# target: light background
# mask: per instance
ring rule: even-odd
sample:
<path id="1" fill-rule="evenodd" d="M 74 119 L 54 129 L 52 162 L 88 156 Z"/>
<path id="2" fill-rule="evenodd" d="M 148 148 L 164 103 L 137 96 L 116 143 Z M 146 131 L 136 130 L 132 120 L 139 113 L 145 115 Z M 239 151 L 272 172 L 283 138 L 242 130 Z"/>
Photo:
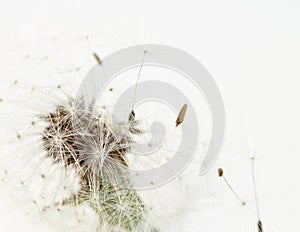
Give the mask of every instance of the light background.
<path id="1" fill-rule="evenodd" d="M 41 54 L 51 52 L 45 44 L 35 43 L 44 39 L 71 38 L 76 47 L 75 38 L 97 36 L 97 44 L 102 46 L 101 57 L 105 56 L 123 47 L 146 43 L 154 43 L 170 45 L 186 51 L 200 60 L 213 76 L 219 87 L 224 99 L 227 113 L 228 129 L 224 151 L 219 162 L 230 170 L 229 177 L 241 193 L 251 194 L 251 182 L 247 182 L 249 170 L 238 162 L 243 157 L 257 156 L 260 160 L 258 166 L 258 187 L 262 195 L 261 211 L 266 223 L 266 231 L 299 231 L 300 226 L 297 222 L 300 215 L 296 210 L 300 205 L 298 197 L 300 191 L 298 165 L 299 159 L 299 148 L 300 114 L 299 105 L 300 93 L 299 89 L 300 35 L 300 3 L 296 1 L 243 1 L 129 1 L 2 1 L 0 9 L 0 26 L 1 30 L 0 47 L 1 72 L 7 63 L 14 61 L 15 54 L 25 55 L 26 51 L 39 50 Z M 182 223 L 186 227 L 198 232 L 200 227 L 204 231 L 255 231 L 252 221 L 247 224 L 247 214 L 240 208 L 230 217 L 231 207 L 228 199 L 234 200 L 228 190 L 212 171 L 206 178 L 211 188 L 202 191 L 206 193 L 190 199 L 201 201 L 201 213 L 191 213 L 196 219 Z M 176 217 L 166 220 L 166 228 L 178 228 Z M 216 187 L 220 188 L 216 190 L 217 197 L 210 203 L 208 195 Z M 233 156 L 233 150 L 239 150 L 240 146 L 245 154 Z M 4 79 L 11 79 L 8 75 Z M 224 208 L 220 202 L 225 203 Z M 252 154 L 247 154 L 249 149 Z"/>

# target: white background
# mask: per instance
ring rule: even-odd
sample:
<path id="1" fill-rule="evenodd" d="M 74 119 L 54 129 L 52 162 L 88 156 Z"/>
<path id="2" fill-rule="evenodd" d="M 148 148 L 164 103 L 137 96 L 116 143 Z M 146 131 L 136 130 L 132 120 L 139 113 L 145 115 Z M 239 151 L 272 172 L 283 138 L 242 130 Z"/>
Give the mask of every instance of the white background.
<path id="1" fill-rule="evenodd" d="M 299 67 L 300 57 L 300 2 L 293 0 L 254 1 L 236 0 L 223 1 L 219 0 L 203 1 L 159 1 L 155 0 L 149 1 L 57 1 L 6 1 L 2 0 L 0 10 L 0 69 L 4 69 L 7 62 L 13 61 L 12 52 L 18 53 L 18 47 L 23 56 L 24 50 L 37 50 L 34 40 L 43 39 L 60 38 L 61 36 L 80 37 L 96 35 L 101 48 L 101 57 L 106 56 L 114 51 L 127 46 L 148 43 L 166 44 L 182 49 L 199 59 L 209 71 L 217 83 L 223 96 L 227 113 L 228 128 L 227 141 L 232 145 L 226 145 L 219 162 L 229 169 L 228 177 L 241 193 L 249 194 L 252 189 L 251 182 L 246 183 L 248 171 L 236 161 L 244 157 L 257 156 L 261 161 L 258 166 L 257 178 L 262 196 L 261 212 L 266 222 L 266 231 L 299 231 L 300 226 L 297 221 L 300 215 L 297 209 L 300 205 L 299 196 L 299 179 L 298 164 L 300 160 L 299 151 L 300 112 L 299 108 L 300 90 L 300 71 Z M 212 204 L 206 194 L 201 205 L 201 213 L 192 215 L 197 218 L 182 224 L 196 232 L 200 228 L 204 231 L 256 231 L 251 219 L 248 226 L 247 214 L 238 205 L 222 181 L 212 172 L 206 177 L 209 185 L 220 185 Z M 237 158 L 233 154 L 231 148 L 241 147 L 246 146 L 244 154 Z M 178 229 L 176 215 L 171 219 L 165 223 L 171 228 Z M 239 209 L 230 217 L 231 207 L 225 204 L 223 208 L 220 198 L 225 202 L 233 202 L 233 209 Z M 47 49 L 41 49 L 39 53 L 47 55 Z M 275 156 L 275 161 L 269 161 Z M 196 198 L 186 198 L 192 201 Z M 250 150 L 251 154 L 246 154 Z"/>

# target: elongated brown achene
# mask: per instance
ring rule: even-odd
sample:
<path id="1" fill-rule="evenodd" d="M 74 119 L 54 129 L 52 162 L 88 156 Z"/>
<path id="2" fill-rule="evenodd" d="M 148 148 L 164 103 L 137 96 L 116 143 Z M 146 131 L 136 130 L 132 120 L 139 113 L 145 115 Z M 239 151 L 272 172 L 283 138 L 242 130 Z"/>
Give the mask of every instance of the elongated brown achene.
<path id="1" fill-rule="evenodd" d="M 263 228 L 262 223 L 259 219 L 257 223 L 258 228 L 258 232 L 263 232 Z"/>
<path id="2" fill-rule="evenodd" d="M 95 53 L 93 53 L 93 55 L 95 59 L 99 65 L 102 65 L 102 62 L 99 56 Z"/>
<path id="3" fill-rule="evenodd" d="M 181 124 L 184 120 L 187 109 L 187 104 L 184 104 L 181 109 L 176 120 L 176 127 Z"/>

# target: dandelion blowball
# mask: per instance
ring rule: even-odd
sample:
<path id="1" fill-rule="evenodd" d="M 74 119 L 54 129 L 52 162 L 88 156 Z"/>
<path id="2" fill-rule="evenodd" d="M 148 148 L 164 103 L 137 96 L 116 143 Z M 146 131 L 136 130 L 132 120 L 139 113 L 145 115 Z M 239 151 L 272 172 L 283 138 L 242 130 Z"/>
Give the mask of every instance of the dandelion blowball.
<path id="1" fill-rule="evenodd" d="M 203 128 L 203 137 L 199 138 L 192 133 L 182 130 L 189 124 L 193 111 L 194 102 L 178 102 L 178 107 L 169 107 L 163 102 L 150 102 L 141 105 L 139 101 L 143 88 L 143 82 L 153 78 L 153 73 L 159 79 L 162 72 L 160 68 L 155 70 L 143 66 L 147 61 L 147 54 L 143 49 L 139 56 L 141 64 L 129 70 L 107 84 L 105 92 L 96 102 L 88 101 L 84 98 L 78 98 L 77 92 L 87 72 L 94 65 L 102 66 L 107 75 L 110 66 L 95 53 L 78 49 L 78 59 L 74 58 L 74 48 L 64 41 L 57 40 L 38 46 L 49 46 L 47 49 L 15 56 L 16 61 L 7 66 L 7 75 L 14 78 L 5 78 L 0 104 L 2 114 L 6 115 L 4 124 L 1 130 L 1 183 L 7 187 L 2 194 L 12 207 L 18 208 L 18 211 L 7 214 L 7 226 L 14 227 L 13 218 L 19 218 L 24 227 L 31 231 L 32 221 L 38 220 L 35 226 L 36 231 L 71 231 L 166 231 L 167 221 L 178 220 L 177 216 L 183 221 L 187 219 L 182 215 L 188 208 L 179 200 L 184 198 L 187 203 L 194 197 L 201 183 L 197 184 L 199 170 L 207 148 L 203 144 L 208 143 L 211 133 L 210 128 L 206 126 L 207 121 L 198 127 Z M 181 168 L 179 173 L 175 170 L 175 176 L 168 177 L 169 171 L 159 174 L 157 179 L 152 175 L 146 175 L 147 186 L 153 189 L 145 191 L 136 191 L 136 182 L 132 182 L 132 174 L 139 174 L 168 165 L 174 158 L 174 154 L 179 151 L 178 156 L 182 159 L 194 149 L 193 144 L 200 144 L 195 159 L 183 159 L 187 164 L 192 162 L 184 172 L 186 166 Z M 131 101 L 116 101 L 129 87 L 133 90 L 134 96 Z M 200 112 L 209 119 L 209 112 L 205 106 L 205 100 L 202 96 L 196 113 Z M 164 126 L 164 132 L 158 127 L 151 127 L 155 121 L 160 121 Z M 170 183 L 158 188 L 154 188 L 166 173 L 167 181 L 163 180 L 160 184 Z M 166 69 L 163 74 L 168 77 L 180 75 Z M 145 152 L 145 146 L 150 155 L 141 156 L 138 152 Z M 181 145 L 183 136 L 186 136 L 188 143 Z M 58 59 L 63 52 L 64 60 Z M 179 87 L 189 89 L 191 85 Z M 122 106 L 116 110 L 115 105 Z M 45 50 L 54 51 L 48 54 Z"/>

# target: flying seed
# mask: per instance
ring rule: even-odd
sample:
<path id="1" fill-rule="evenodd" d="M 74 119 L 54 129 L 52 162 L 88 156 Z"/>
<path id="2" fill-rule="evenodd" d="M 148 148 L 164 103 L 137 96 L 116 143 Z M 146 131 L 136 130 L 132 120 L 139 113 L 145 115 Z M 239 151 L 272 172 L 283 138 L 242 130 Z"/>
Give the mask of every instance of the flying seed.
<path id="1" fill-rule="evenodd" d="M 243 200 L 242 199 L 237 193 L 228 181 L 225 176 L 222 168 L 220 168 L 219 167 L 218 172 L 219 177 L 222 177 L 225 182 L 225 183 L 230 190 L 241 203 L 242 205 L 246 205 L 244 203 L 246 202 Z"/>
<path id="2" fill-rule="evenodd" d="M 135 111 L 134 113 L 133 109 L 129 115 L 129 117 L 128 121 L 130 122 L 134 122 L 135 120 Z"/>
<path id="3" fill-rule="evenodd" d="M 223 169 L 221 167 L 220 169 L 219 167 L 218 172 L 219 177 L 222 177 L 224 172 L 223 173 Z"/>
<path id="4" fill-rule="evenodd" d="M 176 127 L 181 124 L 184 120 L 184 119 L 186 112 L 187 108 L 187 104 L 184 104 L 181 109 L 176 120 Z"/>
<path id="5" fill-rule="evenodd" d="M 258 232 L 263 232 L 263 228 L 262 223 L 259 219 L 257 223 L 258 228 Z"/>
<path id="6" fill-rule="evenodd" d="M 95 53 L 93 53 L 93 55 L 95 59 L 99 65 L 102 65 L 102 62 L 99 56 Z"/>
<path id="7" fill-rule="evenodd" d="M 140 79 L 141 73 L 144 63 L 147 52 L 147 50 L 144 50 L 144 53 L 141 65 L 139 69 L 138 75 L 136 81 L 135 87 L 133 100 L 132 105 L 132 112 L 134 109 L 135 101 L 136 97 L 138 84 Z"/>
<path id="8" fill-rule="evenodd" d="M 261 217 L 259 204 L 257 190 L 256 185 L 255 170 L 254 165 L 255 157 L 251 157 L 252 171 L 252 178 L 253 190 L 255 202 L 256 207 L 256 211 L 258 219 L 258 232 L 262 232 L 263 231 L 262 228 L 262 223 L 260 219 Z"/>

